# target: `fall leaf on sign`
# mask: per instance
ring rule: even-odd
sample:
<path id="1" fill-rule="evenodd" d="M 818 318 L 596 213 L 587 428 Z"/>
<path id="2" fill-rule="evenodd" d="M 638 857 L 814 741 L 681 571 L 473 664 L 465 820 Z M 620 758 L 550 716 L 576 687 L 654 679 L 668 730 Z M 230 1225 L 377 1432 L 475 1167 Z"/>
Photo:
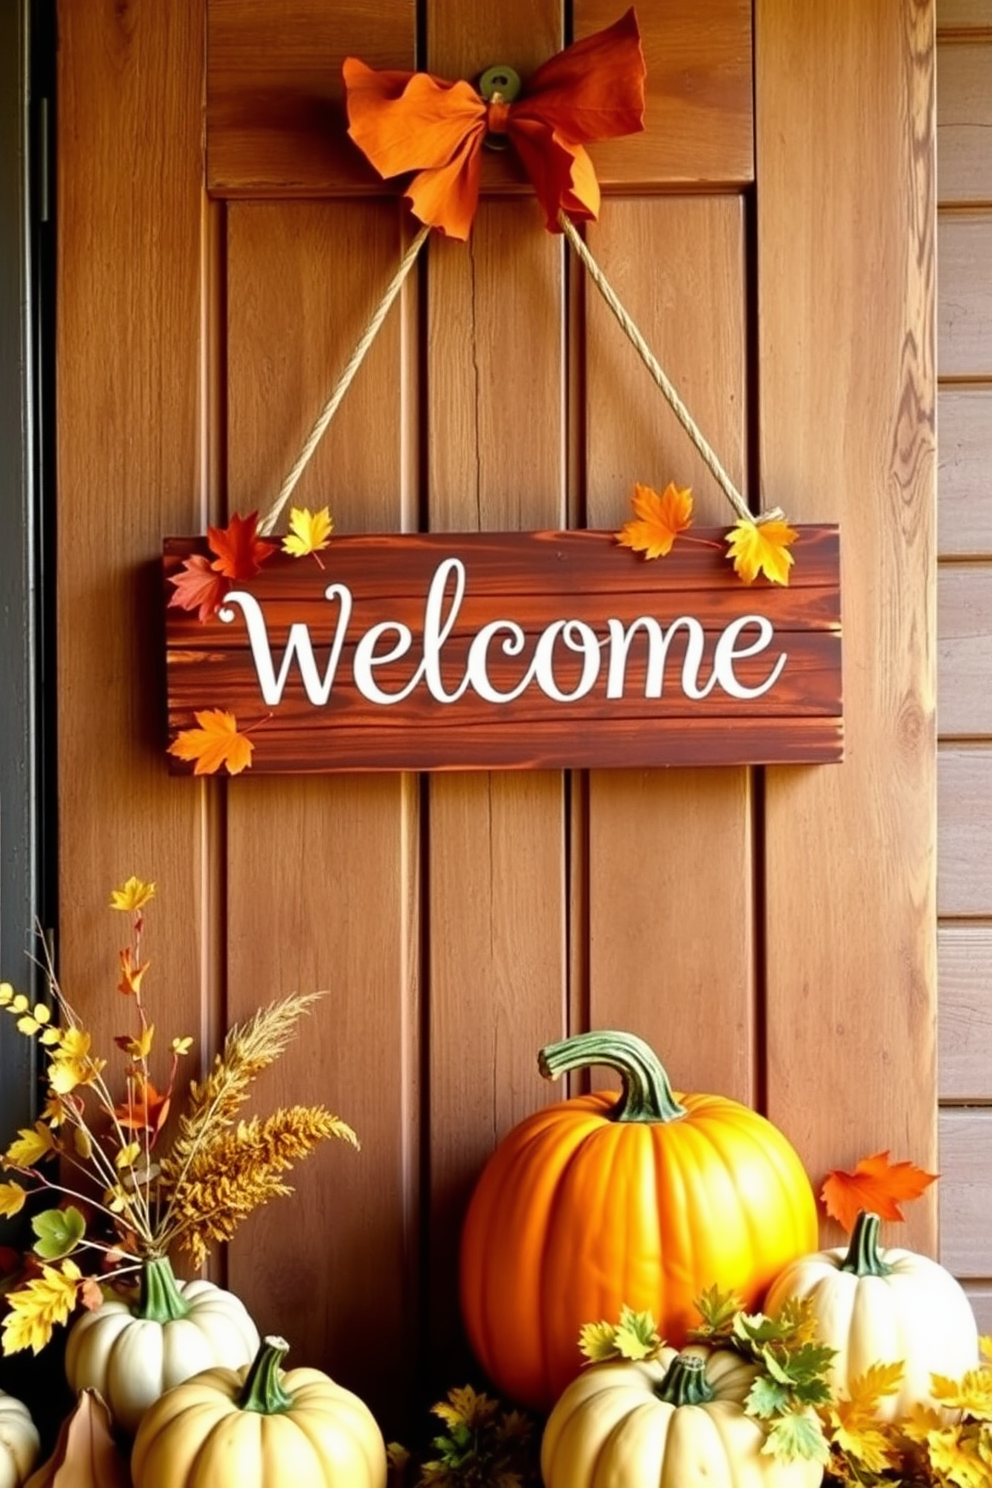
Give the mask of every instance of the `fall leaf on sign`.
<path id="1" fill-rule="evenodd" d="M 168 748 L 168 752 L 185 761 L 195 761 L 193 773 L 199 775 L 216 773 L 223 764 L 231 775 L 239 774 L 250 765 L 254 745 L 245 735 L 238 732 L 235 714 L 219 709 L 207 709 L 194 712 L 197 727 L 179 732 L 176 739 Z"/>
<path id="2" fill-rule="evenodd" d="M 232 582 L 244 582 L 254 577 L 260 570 L 261 564 L 276 550 L 276 546 L 257 537 L 258 513 L 253 512 L 244 518 L 236 514 L 226 527 L 208 527 L 207 540 L 213 559 L 197 554 L 185 559 L 180 574 L 169 576 L 169 582 L 176 587 L 168 606 L 197 612 L 197 618 L 202 622 L 209 620 L 220 608 Z"/>
<path id="3" fill-rule="evenodd" d="M 260 571 L 261 565 L 276 550 L 276 546 L 257 537 L 258 513 L 253 512 L 243 518 L 235 514 L 225 528 L 208 526 L 208 545 L 216 556 L 211 566 L 215 571 L 234 581 L 243 582 L 252 578 Z"/>
<path id="4" fill-rule="evenodd" d="M 230 587 L 230 581 L 213 571 L 210 560 L 203 555 L 195 554 L 183 561 L 182 570 L 179 574 L 169 576 L 169 582 L 175 586 L 175 593 L 169 598 L 169 606 L 197 612 L 198 621 L 206 622 L 219 610 Z"/>
<path id="5" fill-rule="evenodd" d="M 735 571 L 744 583 L 751 584 L 762 571 L 771 582 L 786 586 L 789 582 L 789 570 L 795 560 L 787 548 L 798 539 L 798 533 L 784 521 L 773 519 L 760 523 L 741 518 L 727 535 L 728 555 L 732 560 Z"/>
<path id="6" fill-rule="evenodd" d="M 837 1220 L 850 1234 L 861 1210 L 873 1213 L 886 1220 L 902 1221 L 903 1216 L 899 1203 L 918 1197 L 939 1176 L 921 1170 L 910 1162 L 890 1163 L 888 1150 L 860 1160 L 852 1172 L 835 1169 L 827 1173 L 820 1195 L 829 1215 Z"/>
<path id="7" fill-rule="evenodd" d="M 318 552 L 327 548 L 334 528 L 333 520 L 326 506 L 316 512 L 303 508 L 291 508 L 289 524 L 290 532 L 283 540 L 283 551 L 298 558 L 312 553 L 319 564 Z"/>
<path id="8" fill-rule="evenodd" d="M 692 489 L 679 490 L 671 481 L 660 495 L 651 488 L 639 483 L 635 484 L 632 504 L 636 517 L 624 524 L 616 539 L 619 544 L 644 553 L 648 560 L 669 554 L 677 535 L 691 525 L 693 506 Z"/>

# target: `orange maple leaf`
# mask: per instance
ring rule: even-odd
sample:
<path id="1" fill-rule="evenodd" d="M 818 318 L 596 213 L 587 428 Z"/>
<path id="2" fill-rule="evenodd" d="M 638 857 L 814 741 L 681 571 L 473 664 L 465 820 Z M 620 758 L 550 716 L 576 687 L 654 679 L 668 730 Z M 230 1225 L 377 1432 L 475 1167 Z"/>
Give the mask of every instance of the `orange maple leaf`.
<path id="1" fill-rule="evenodd" d="M 169 606 L 197 612 L 198 619 L 202 622 L 209 620 L 218 610 L 231 586 L 229 580 L 214 571 L 209 559 L 202 555 L 196 554 L 184 561 L 180 574 L 169 576 L 169 582 L 175 586 L 175 593 L 169 598 Z"/>
<path id="2" fill-rule="evenodd" d="M 168 752 L 185 761 L 195 761 L 194 774 L 198 775 L 215 773 L 224 765 L 230 775 L 237 775 L 250 765 L 254 743 L 243 734 L 238 732 L 236 715 L 222 709 L 207 709 L 193 713 L 198 727 L 179 732 L 175 740 L 168 748 Z"/>
<path id="3" fill-rule="evenodd" d="M 888 1150 L 858 1161 L 853 1173 L 837 1169 L 827 1173 L 820 1195 L 829 1215 L 837 1220 L 848 1232 L 852 1231 L 859 1212 L 868 1211 L 886 1220 L 900 1221 L 904 1218 L 898 1203 L 918 1197 L 940 1175 L 928 1173 L 909 1162 L 890 1163 Z"/>
<path id="4" fill-rule="evenodd" d="M 133 995 L 140 998 L 142 979 L 151 962 L 139 963 L 133 959 L 131 947 L 126 947 L 119 952 L 121 971 L 121 980 L 117 990 L 126 995 Z"/>
<path id="5" fill-rule="evenodd" d="M 115 1114 L 121 1127 L 133 1131 L 146 1130 L 157 1136 L 168 1115 L 171 1099 L 170 1094 L 160 1094 L 151 1082 L 137 1077 L 128 1081 L 128 1095 L 126 1101 L 115 1108 Z"/>
<path id="6" fill-rule="evenodd" d="M 246 517 L 234 516 L 225 528 L 208 526 L 207 538 L 209 547 L 216 557 L 209 567 L 229 579 L 243 582 L 255 576 L 260 570 L 262 562 L 276 551 L 276 546 L 257 537 L 258 513 L 253 511 Z"/>
<path id="7" fill-rule="evenodd" d="M 632 506 L 637 518 L 626 522 L 616 537 L 619 544 L 644 553 L 648 560 L 669 554 L 677 534 L 691 525 L 693 502 L 690 488 L 680 490 L 670 481 L 661 496 L 650 487 L 635 483 Z"/>

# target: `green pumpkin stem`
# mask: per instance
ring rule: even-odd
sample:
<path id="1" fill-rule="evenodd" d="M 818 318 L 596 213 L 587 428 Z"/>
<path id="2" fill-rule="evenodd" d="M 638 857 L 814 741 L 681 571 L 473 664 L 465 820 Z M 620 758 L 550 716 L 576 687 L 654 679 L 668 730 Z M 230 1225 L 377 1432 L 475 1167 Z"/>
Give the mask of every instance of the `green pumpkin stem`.
<path id="1" fill-rule="evenodd" d="M 289 1344 L 280 1337 L 271 1335 L 264 1338 L 247 1374 L 237 1402 L 240 1409 L 267 1415 L 277 1414 L 289 1410 L 293 1400 L 282 1387 L 280 1364 L 289 1349 Z"/>
<path id="2" fill-rule="evenodd" d="M 605 1065 L 621 1073 L 623 1087 L 620 1099 L 609 1115 L 612 1120 L 620 1122 L 664 1123 L 680 1119 L 687 1114 L 685 1108 L 676 1101 L 666 1072 L 650 1046 L 637 1036 L 623 1032 L 600 1030 L 581 1034 L 544 1047 L 538 1055 L 539 1070 L 545 1078 L 553 1079 L 569 1071 L 594 1065 Z"/>
<path id="3" fill-rule="evenodd" d="M 880 1219 L 878 1215 L 862 1210 L 858 1215 L 851 1237 L 847 1253 L 839 1268 L 843 1272 L 849 1273 L 859 1277 L 870 1276 L 884 1276 L 890 1274 L 892 1269 L 882 1258 L 878 1244 Z"/>
<path id="4" fill-rule="evenodd" d="M 167 1257 L 162 1256 L 144 1261 L 142 1266 L 139 1299 L 134 1311 L 136 1318 L 162 1323 L 187 1317 L 191 1309 L 179 1290 L 171 1265 Z"/>
<path id="5" fill-rule="evenodd" d="M 704 1404 L 714 1398 L 714 1390 L 705 1376 L 705 1359 L 695 1354 L 683 1353 L 677 1355 L 670 1365 L 662 1381 L 654 1390 L 657 1398 L 676 1407 Z"/>

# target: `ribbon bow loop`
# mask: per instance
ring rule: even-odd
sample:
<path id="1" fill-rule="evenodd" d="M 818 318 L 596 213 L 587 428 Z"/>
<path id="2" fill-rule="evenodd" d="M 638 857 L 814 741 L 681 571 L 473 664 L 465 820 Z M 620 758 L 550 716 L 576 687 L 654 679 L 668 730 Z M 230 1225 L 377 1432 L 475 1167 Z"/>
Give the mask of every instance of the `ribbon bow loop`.
<path id="1" fill-rule="evenodd" d="M 539 197 L 550 231 L 559 231 L 558 211 L 583 221 L 598 216 L 600 189 L 584 144 L 633 133 L 643 129 L 645 67 L 633 8 L 611 26 L 568 47 L 540 66 L 521 97 L 499 106 L 498 126 L 514 147 Z M 493 122 L 490 105 L 467 81 L 448 82 L 423 72 L 378 71 L 349 56 L 343 66 L 351 137 L 383 178 L 415 171 L 405 195 L 419 221 L 461 241 L 468 237 L 478 202 L 483 142 Z"/>

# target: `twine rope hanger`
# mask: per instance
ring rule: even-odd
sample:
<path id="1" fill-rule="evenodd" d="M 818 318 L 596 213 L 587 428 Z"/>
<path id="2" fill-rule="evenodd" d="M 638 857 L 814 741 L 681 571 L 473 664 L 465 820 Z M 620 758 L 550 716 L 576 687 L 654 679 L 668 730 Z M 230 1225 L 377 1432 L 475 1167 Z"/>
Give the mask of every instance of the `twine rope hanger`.
<path id="1" fill-rule="evenodd" d="M 756 515 L 752 512 L 608 280 L 599 264 L 565 211 L 559 210 L 557 219 L 561 229 L 690 440 L 741 521 L 760 523 L 783 518 L 781 509 L 775 508 Z M 275 499 L 258 526 L 260 536 L 271 535 L 291 495 L 343 399 L 429 236 L 431 226 L 423 225 L 408 247 L 398 268 L 366 326 Z"/>

